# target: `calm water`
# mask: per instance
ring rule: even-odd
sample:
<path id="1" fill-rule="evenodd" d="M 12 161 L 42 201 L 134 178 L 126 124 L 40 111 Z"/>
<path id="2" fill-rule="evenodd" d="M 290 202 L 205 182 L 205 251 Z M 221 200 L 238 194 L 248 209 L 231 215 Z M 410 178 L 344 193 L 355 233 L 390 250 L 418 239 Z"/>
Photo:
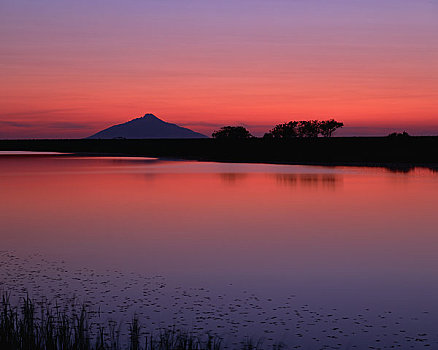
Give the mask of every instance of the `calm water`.
<path id="1" fill-rule="evenodd" d="M 261 335 L 267 343 L 278 340 L 308 349 L 330 347 L 341 349 L 396 346 L 420 348 L 438 345 L 438 174 L 426 169 L 398 172 L 376 168 L 208 163 L 135 158 L 88 158 L 50 154 L 36 156 L 17 153 L 13 155 L 0 154 L 0 263 L 0 288 L 14 291 L 17 295 L 26 290 L 36 297 L 43 295 L 64 298 L 73 293 L 96 305 L 100 304 L 112 318 L 128 318 L 134 311 L 142 316 L 153 326 L 176 323 L 195 330 L 210 329 L 229 338 L 230 348 L 234 337 Z"/>

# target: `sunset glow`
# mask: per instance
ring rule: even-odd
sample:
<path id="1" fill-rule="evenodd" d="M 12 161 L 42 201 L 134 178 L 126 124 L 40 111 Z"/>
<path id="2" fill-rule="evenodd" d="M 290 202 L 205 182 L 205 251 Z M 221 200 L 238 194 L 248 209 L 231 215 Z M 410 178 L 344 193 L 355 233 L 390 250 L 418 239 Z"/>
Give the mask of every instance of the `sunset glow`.
<path id="1" fill-rule="evenodd" d="M 104 128 L 151 112 L 163 119 L 209 135 L 221 125 L 244 125 L 258 136 L 275 125 L 292 119 L 321 119 L 333 117 L 344 122 L 346 127 L 338 135 L 380 135 L 392 131 L 407 130 L 414 135 L 438 135 L 438 4 L 433 1 L 416 0 L 360 1 L 335 0 L 287 1 L 230 1 L 171 0 L 157 1 L 65 1 L 45 0 L 35 1 L 16 0 L 0 2 L 0 31 L 3 35 L 0 50 L 0 138 L 79 138 L 88 136 Z"/>

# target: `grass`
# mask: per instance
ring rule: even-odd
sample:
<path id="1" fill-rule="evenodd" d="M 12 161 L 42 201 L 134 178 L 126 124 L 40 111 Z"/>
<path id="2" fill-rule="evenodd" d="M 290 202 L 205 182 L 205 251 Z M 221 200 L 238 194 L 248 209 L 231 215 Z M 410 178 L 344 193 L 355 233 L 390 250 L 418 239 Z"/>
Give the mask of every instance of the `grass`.
<path id="1" fill-rule="evenodd" d="M 51 305 L 46 302 L 36 303 L 28 297 L 21 299 L 16 305 L 11 302 L 10 294 L 3 294 L 0 303 L 0 349 L 5 350 L 156 350 L 220 350 L 226 348 L 222 338 L 207 333 L 202 336 L 196 336 L 184 330 L 180 330 L 175 327 L 159 330 L 155 332 L 143 332 L 143 328 L 138 319 L 135 315 L 129 324 L 119 324 L 110 320 L 106 325 L 90 322 L 90 313 L 88 307 L 84 305 L 78 306 L 74 301 L 67 306 Z M 262 343 L 247 339 L 241 342 L 241 350 L 258 350 L 262 348 Z M 124 326 L 128 329 L 127 334 L 123 338 L 121 330 Z M 279 350 L 283 347 L 278 343 L 273 349 Z"/>

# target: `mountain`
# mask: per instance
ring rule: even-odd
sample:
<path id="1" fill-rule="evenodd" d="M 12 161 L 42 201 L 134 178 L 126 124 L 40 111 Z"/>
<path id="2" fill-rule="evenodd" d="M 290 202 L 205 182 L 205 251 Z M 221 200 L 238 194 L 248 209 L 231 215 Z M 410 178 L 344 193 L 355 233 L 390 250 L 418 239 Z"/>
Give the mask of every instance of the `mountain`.
<path id="1" fill-rule="evenodd" d="M 101 131 L 87 138 L 90 139 L 110 139 L 117 138 L 136 139 L 159 138 L 207 138 L 207 136 L 193 131 L 187 128 L 181 127 L 175 124 L 165 122 L 152 114 L 146 114 L 142 117 L 134 119 L 122 124 L 115 125 Z"/>

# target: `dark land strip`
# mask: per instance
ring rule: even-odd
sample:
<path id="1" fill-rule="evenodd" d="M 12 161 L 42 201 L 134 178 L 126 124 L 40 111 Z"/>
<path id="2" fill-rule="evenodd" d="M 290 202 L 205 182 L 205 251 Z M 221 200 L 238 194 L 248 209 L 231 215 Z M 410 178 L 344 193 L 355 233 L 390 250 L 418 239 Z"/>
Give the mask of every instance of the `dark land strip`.
<path id="1" fill-rule="evenodd" d="M 286 140 L 254 138 L 241 140 L 209 139 L 93 139 L 7 140 L 0 140 L 0 151 L 36 151 L 72 153 L 86 155 L 138 156 L 207 161 L 255 163 L 302 164 L 329 165 L 375 166 L 384 166 L 396 169 L 411 168 L 417 166 L 422 166 L 438 170 L 438 136 L 411 136 L 407 137 L 344 137 L 322 138 L 297 138 Z"/>

